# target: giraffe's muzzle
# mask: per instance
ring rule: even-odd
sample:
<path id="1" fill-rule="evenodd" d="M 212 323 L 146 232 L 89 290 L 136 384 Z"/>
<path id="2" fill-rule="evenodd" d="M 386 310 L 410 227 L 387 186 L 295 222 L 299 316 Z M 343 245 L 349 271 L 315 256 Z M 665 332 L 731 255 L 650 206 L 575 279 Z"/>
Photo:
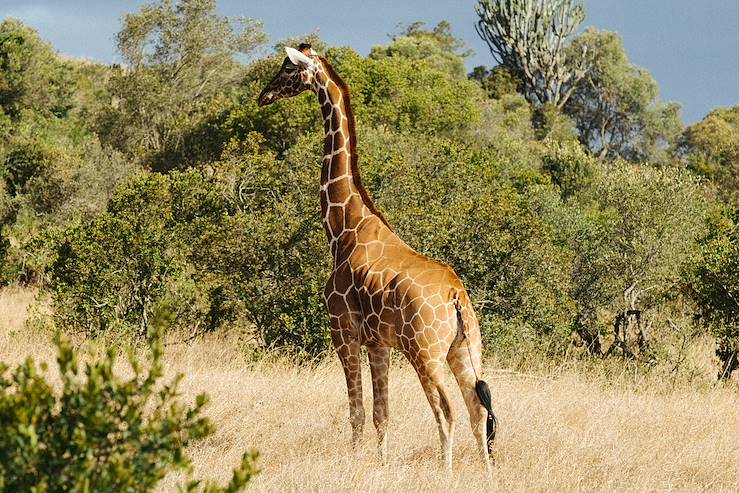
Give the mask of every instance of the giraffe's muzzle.
<path id="1" fill-rule="evenodd" d="M 260 95 L 258 99 L 258 107 L 264 106 L 270 104 L 276 100 L 276 94 L 273 90 L 272 92 L 268 86 Z"/>

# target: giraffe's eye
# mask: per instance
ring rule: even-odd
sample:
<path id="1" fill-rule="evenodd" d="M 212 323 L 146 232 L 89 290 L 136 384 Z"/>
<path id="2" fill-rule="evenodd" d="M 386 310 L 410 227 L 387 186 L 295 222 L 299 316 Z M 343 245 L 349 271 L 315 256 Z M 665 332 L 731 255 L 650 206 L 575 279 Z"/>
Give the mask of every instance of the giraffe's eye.
<path id="1" fill-rule="evenodd" d="M 296 72 L 297 68 L 298 67 L 290 66 L 286 66 L 285 69 L 286 73 L 291 74 L 295 72 Z"/>

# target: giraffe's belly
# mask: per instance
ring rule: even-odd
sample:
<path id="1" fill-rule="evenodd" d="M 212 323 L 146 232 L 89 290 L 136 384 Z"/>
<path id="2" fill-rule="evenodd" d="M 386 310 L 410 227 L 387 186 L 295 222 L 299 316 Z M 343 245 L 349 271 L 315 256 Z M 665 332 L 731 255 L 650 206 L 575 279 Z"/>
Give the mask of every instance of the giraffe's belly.
<path id="1" fill-rule="evenodd" d="M 464 289 L 459 279 L 450 267 L 417 253 L 387 228 L 381 225 L 377 226 L 377 231 L 368 231 L 374 223 L 369 221 L 359 233 L 372 239 L 364 241 L 355 240 L 338 250 L 331 289 L 337 293 L 345 293 L 342 299 L 352 301 L 353 325 L 361 344 L 405 348 L 428 335 L 430 340 L 440 340 L 439 334 L 450 332 L 453 337 L 456 332 L 456 315 L 453 304 L 459 292 Z M 333 309 L 333 304 L 329 303 L 329 312 Z"/>
<path id="2" fill-rule="evenodd" d="M 437 263 L 426 264 L 418 268 L 407 267 L 401 268 L 391 260 L 387 264 L 376 262 L 371 269 L 358 269 L 353 272 L 355 294 L 360 306 L 361 314 L 361 323 L 359 328 L 360 342 L 366 345 L 379 345 L 406 349 L 415 341 L 427 339 L 431 341 L 440 339 L 439 333 L 450 334 L 452 338 L 456 332 L 456 315 L 454 303 L 461 284 L 448 266 Z"/>

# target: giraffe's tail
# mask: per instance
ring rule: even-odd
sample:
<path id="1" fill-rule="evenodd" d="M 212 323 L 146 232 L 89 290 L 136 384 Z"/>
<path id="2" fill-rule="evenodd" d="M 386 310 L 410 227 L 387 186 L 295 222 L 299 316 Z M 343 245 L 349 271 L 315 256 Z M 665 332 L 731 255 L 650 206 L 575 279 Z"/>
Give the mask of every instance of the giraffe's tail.
<path id="1" fill-rule="evenodd" d="M 492 445 L 495 438 L 497 424 L 497 420 L 492 408 L 492 402 L 491 393 L 488 384 L 484 381 L 478 379 L 475 386 L 476 393 L 482 404 L 487 409 L 486 435 L 487 441 L 488 453 L 492 453 Z"/>

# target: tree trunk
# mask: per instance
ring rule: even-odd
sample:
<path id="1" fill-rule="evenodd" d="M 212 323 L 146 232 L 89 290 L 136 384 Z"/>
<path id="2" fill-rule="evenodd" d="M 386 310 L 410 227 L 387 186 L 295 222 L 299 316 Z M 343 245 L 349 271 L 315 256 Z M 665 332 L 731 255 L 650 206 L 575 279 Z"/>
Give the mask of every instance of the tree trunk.
<path id="1" fill-rule="evenodd" d="M 583 342 L 587 349 L 589 354 L 595 356 L 603 356 L 601 336 L 597 329 L 593 330 L 596 318 L 595 310 L 591 308 L 586 308 L 579 311 L 575 325 L 576 332 Z"/>
<path id="2" fill-rule="evenodd" d="M 722 344 L 716 350 L 716 354 L 722 362 L 722 368 L 718 375 L 718 380 L 728 380 L 731 376 L 734 370 L 739 369 L 739 351 L 737 348 Z"/>
<path id="3" fill-rule="evenodd" d="M 620 347 L 622 351 L 624 358 L 635 359 L 638 357 L 639 353 L 648 348 L 649 343 L 648 340 L 647 329 L 642 322 L 642 311 L 635 309 L 627 309 L 617 315 L 614 324 L 614 343 L 606 354 L 609 354 L 614 347 Z"/>

